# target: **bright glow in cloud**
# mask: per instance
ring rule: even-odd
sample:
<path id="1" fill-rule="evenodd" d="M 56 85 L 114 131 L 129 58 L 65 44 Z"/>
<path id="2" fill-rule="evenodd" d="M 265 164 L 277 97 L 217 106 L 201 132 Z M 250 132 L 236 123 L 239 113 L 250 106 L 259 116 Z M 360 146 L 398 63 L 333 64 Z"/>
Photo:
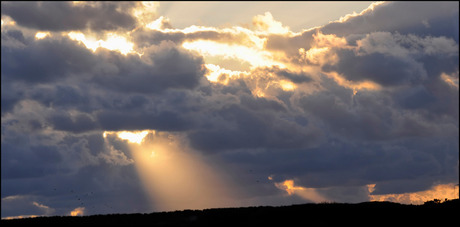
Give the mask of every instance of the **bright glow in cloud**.
<path id="1" fill-rule="evenodd" d="M 38 32 L 35 34 L 35 38 L 38 39 L 42 39 L 48 36 L 50 36 L 50 33 L 48 32 Z"/>
<path id="2" fill-rule="evenodd" d="M 294 194 L 295 191 L 300 190 L 305 190 L 306 188 L 298 186 L 294 186 L 294 181 L 292 180 L 285 180 L 284 182 L 276 183 L 275 182 L 275 186 L 279 188 L 280 189 L 285 190 L 290 195 Z"/>
<path id="3" fill-rule="evenodd" d="M 8 25 L 12 26 L 16 25 L 16 22 L 10 17 L 6 15 L 1 15 L 1 23 L 2 27 L 4 25 Z"/>
<path id="4" fill-rule="evenodd" d="M 108 39 L 105 41 L 98 41 L 100 42 L 100 46 L 110 50 L 117 50 L 126 55 L 127 54 L 131 52 L 133 52 L 133 48 L 134 44 L 130 42 L 127 41 L 125 37 L 119 36 L 113 33 L 109 33 L 108 35 Z"/>
<path id="5" fill-rule="evenodd" d="M 222 69 L 219 65 L 209 64 L 205 64 L 205 66 L 208 70 L 208 73 L 205 75 L 209 81 L 214 82 L 218 82 L 223 84 L 227 84 L 230 78 L 235 77 L 237 77 L 241 75 L 249 75 L 249 73 L 244 71 L 234 71 L 223 68 Z M 223 75 L 227 75 L 223 78 L 221 76 Z"/>
<path id="6" fill-rule="evenodd" d="M 18 215 L 20 216 L 15 216 L 3 217 L 0 219 L 5 220 L 17 219 L 28 218 L 32 218 L 39 217 L 42 215 Z"/>
<path id="7" fill-rule="evenodd" d="M 459 189 L 458 184 L 450 184 L 440 184 L 435 186 L 430 189 L 424 191 L 408 193 L 396 194 L 373 195 L 369 195 L 371 201 L 388 201 L 407 204 L 423 204 L 424 202 L 436 199 L 444 200 L 445 199 L 459 199 Z M 370 193 L 375 190 L 375 184 L 367 185 Z"/>
<path id="8" fill-rule="evenodd" d="M 70 216 L 83 216 L 85 211 L 85 208 L 83 207 L 78 207 L 76 208 L 70 212 Z"/>
<path id="9" fill-rule="evenodd" d="M 338 48 L 347 49 L 352 47 L 347 46 L 347 42 L 345 38 L 336 36 L 332 34 L 325 35 L 320 32 L 313 35 L 314 41 L 311 48 L 307 50 L 300 48 L 299 51 L 301 61 L 306 61 L 307 63 L 319 65 L 330 64 L 335 64 L 338 59 L 336 55 L 333 50 L 334 47 Z"/>
<path id="10" fill-rule="evenodd" d="M 328 47 L 324 47 L 320 48 L 310 48 L 307 52 L 304 48 L 300 48 L 299 51 L 300 56 L 301 54 L 301 59 L 304 60 L 308 60 L 310 63 L 315 64 L 319 64 L 324 61 L 322 59 L 324 58 L 326 53 L 329 49 Z"/>
<path id="11" fill-rule="evenodd" d="M 444 73 L 441 74 L 441 79 L 451 86 L 457 88 L 458 90 L 459 86 L 459 84 L 458 71 L 455 78 L 455 76 L 451 76 Z"/>
<path id="12" fill-rule="evenodd" d="M 323 74 L 334 79 L 339 85 L 344 87 L 353 89 L 354 91 L 363 90 L 361 89 L 370 90 L 380 90 L 381 86 L 378 84 L 369 80 L 356 82 L 350 81 L 344 78 L 337 73 L 335 72 L 331 72 Z"/>
<path id="13" fill-rule="evenodd" d="M 286 34 L 290 32 L 290 31 L 289 27 L 283 27 L 282 23 L 278 21 L 275 21 L 271 13 L 266 11 L 264 15 L 258 15 L 253 18 L 253 25 L 260 30 L 268 33 L 269 34 Z"/>
<path id="14" fill-rule="evenodd" d="M 154 30 L 160 30 L 162 27 L 164 21 L 166 21 L 168 20 L 164 17 L 162 16 L 160 17 L 154 21 L 146 25 L 147 28 Z"/>
<path id="15" fill-rule="evenodd" d="M 146 25 L 152 22 L 156 16 L 156 11 L 159 6 L 160 2 L 148 1 L 143 1 L 141 2 L 137 2 L 137 7 L 133 8 L 132 13 L 137 19 L 141 24 L 142 25 Z"/>
<path id="16" fill-rule="evenodd" d="M 106 34 L 107 38 L 106 40 L 96 40 L 90 37 L 86 37 L 86 35 L 81 32 L 75 32 L 73 31 L 68 33 L 68 36 L 73 40 L 81 41 L 87 48 L 93 50 L 91 51 L 96 51 L 97 48 L 102 47 L 111 50 L 115 50 L 125 55 L 129 53 L 134 53 L 133 49 L 134 45 L 133 43 L 128 41 L 125 37 L 118 35 L 114 33 L 110 33 Z"/>
<path id="17" fill-rule="evenodd" d="M 251 66 L 256 67 L 278 66 L 281 68 L 285 68 L 285 65 L 283 63 L 275 61 L 273 56 L 270 52 L 247 47 L 246 46 L 229 44 L 220 43 L 212 41 L 198 40 L 199 41 L 188 42 L 184 42 L 182 46 L 187 49 L 197 51 L 201 54 L 205 56 L 224 56 L 228 58 L 239 59 L 243 61 L 248 62 Z"/>
<path id="18" fill-rule="evenodd" d="M 340 19 L 334 22 L 341 22 L 341 23 L 345 22 L 350 19 L 354 17 L 356 17 L 364 14 L 375 9 L 375 7 L 384 3 L 385 3 L 385 1 L 381 1 L 379 2 L 375 2 L 370 5 L 370 6 L 359 13 L 353 12 L 352 14 L 348 14 L 344 16 L 340 17 Z"/>
<path id="19" fill-rule="evenodd" d="M 149 133 L 149 130 L 144 130 L 146 131 L 141 131 L 135 132 L 125 131 L 117 132 L 117 136 L 122 139 L 128 140 L 130 143 L 134 143 L 141 144 L 141 143 L 146 135 Z"/>
<path id="20" fill-rule="evenodd" d="M 313 201 L 313 202 L 317 203 L 327 201 L 327 199 L 323 196 L 318 193 L 315 188 L 307 188 L 299 186 L 295 186 L 294 181 L 295 180 L 289 179 L 291 180 L 286 180 L 282 182 L 276 182 L 275 185 L 278 188 L 285 191 L 290 195 L 297 195 L 307 200 Z"/>
<path id="21" fill-rule="evenodd" d="M 285 91 L 294 91 L 292 90 L 296 89 L 296 85 L 293 83 L 289 81 L 283 80 L 281 80 L 280 83 L 281 88 Z"/>

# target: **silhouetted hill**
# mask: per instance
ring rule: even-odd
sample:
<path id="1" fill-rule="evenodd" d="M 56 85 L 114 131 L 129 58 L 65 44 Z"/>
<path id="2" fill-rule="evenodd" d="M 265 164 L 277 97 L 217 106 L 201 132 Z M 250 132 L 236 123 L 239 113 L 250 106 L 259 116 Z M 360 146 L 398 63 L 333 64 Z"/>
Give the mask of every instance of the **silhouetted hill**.
<path id="1" fill-rule="evenodd" d="M 427 202 L 423 205 L 406 205 L 388 202 L 367 202 L 355 204 L 332 203 L 308 204 L 274 207 L 268 206 L 237 208 L 223 208 L 199 210 L 188 210 L 169 212 L 161 212 L 146 214 L 123 214 L 97 215 L 78 217 L 43 217 L 0 221 L 2 226 L 20 225 L 31 226 L 49 225 L 66 226 L 269 226 L 286 226 L 290 225 L 313 226 L 334 226 L 348 224 L 353 226 L 398 225 L 414 226 L 418 225 L 431 226 L 450 226 L 456 224 L 459 207 L 459 199 L 442 202 L 438 200 Z"/>

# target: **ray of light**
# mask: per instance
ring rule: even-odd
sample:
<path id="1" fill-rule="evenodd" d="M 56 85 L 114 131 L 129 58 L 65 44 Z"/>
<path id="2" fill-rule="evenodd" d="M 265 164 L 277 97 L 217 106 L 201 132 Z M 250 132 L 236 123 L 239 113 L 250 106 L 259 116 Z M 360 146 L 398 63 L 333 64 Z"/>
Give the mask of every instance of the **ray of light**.
<path id="1" fill-rule="evenodd" d="M 121 132 L 104 132 L 105 138 L 109 134 L 113 133 L 122 139 L 127 140 L 135 165 L 145 190 L 152 202 L 152 208 L 158 211 L 167 211 L 187 209 L 202 209 L 215 207 L 236 206 L 235 202 L 230 197 L 229 184 L 222 179 L 216 170 L 212 168 L 203 161 L 198 154 L 190 151 L 185 148 L 178 145 L 172 135 L 165 136 L 161 133 L 153 131 L 142 131 L 132 132 L 125 131 Z"/>

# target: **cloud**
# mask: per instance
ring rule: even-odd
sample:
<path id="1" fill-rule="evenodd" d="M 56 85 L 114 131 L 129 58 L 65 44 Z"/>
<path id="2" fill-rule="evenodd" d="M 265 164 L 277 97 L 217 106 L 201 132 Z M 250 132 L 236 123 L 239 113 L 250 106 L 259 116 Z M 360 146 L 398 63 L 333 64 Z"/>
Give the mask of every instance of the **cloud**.
<path id="1" fill-rule="evenodd" d="M 458 20 L 458 3 L 452 3 L 408 3 L 397 2 L 377 4 L 364 11 L 318 27 L 294 33 L 268 13 L 256 16 L 254 26 L 208 27 L 194 25 L 183 29 L 173 28 L 166 16 L 160 17 L 152 10 L 158 6 L 141 3 L 55 3 L 2 3 L 2 97 L 2 206 L 16 196 L 25 197 L 2 216 L 35 215 L 67 215 L 77 207 L 85 207 L 85 214 L 124 212 L 150 212 L 152 208 L 145 186 L 146 175 L 139 176 L 139 155 L 131 143 L 116 136 L 119 131 L 154 130 L 157 134 L 147 134 L 152 143 L 174 143 L 177 149 L 170 155 L 200 159 L 194 167 L 211 166 L 223 174 L 236 193 L 230 197 L 236 205 L 273 205 L 311 201 L 362 202 L 372 197 L 425 191 L 438 184 L 455 184 L 458 180 L 458 30 L 452 27 Z M 109 32 L 125 44 L 132 43 L 132 51 L 126 52 L 100 44 L 108 41 Z M 101 21 L 98 15 L 90 14 L 97 9 L 118 19 Z M 166 183 L 162 190 L 166 193 L 175 182 L 160 171 Z M 50 22 L 69 12 L 69 20 L 58 25 Z M 70 37 L 68 32 L 79 30 L 86 40 Z M 196 189 L 204 188 L 208 181 L 196 178 Z M 184 158 L 167 167 L 179 171 Z M 177 189 L 181 198 L 190 199 L 186 191 Z M 46 37 L 36 38 L 37 32 L 48 32 Z M 427 14 L 414 13 L 412 6 Z M 33 210 L 38 212 L 22 212 L 21 208 Z M 371 195 L 367 185 L 373 185 Z M 92 39 L 98 48 L 92 48 Z"/>
<path id="2" fill-rule="evenodd" d="M 78 207 L 76 208 L 70 212 L 70 216 L 83 216 L 85 211 L 85 208 L 83 207 Z"/>
<path id="3" fill-rule="evenodd" d="M 294 181 L 292 180 L 286 180 L 283 182 L 275 183 L 275 186 L 282 190 L 284 190 L 290 195 L 296 194 L 305 199 L 316 203 L 322 202 L 326 202 L 326 198 L 318 194 L 315 189 L 310 188 L 306 188 L 298 186 L 294 186 Z"/>
<path id="4" fill-rule="evenodd" d="M 43 216 L 52 215 L 55 211 L 54 209 L 41 203 L 36 201 L 37 197 L 33 196 L 23 195 L 18 195 L 14 196 L 7 196 L 2 198 L 2 205 L 4 206 L 2 210 L 2 219 L 6 217 L 7 218 L 17 218 L 30 217 Z M 22 212 L 21 214 L 14 213 L 17 208 L 20 208 Z"/>
<path id="5" fill-rule="evenodd" d="M 274 20 L 273 15 L 269 12 L 265 12 L 265 14 L 263 15 L 258 15 L 253 18 L 253 24 L 256 28 L 257 29 L 262 31 L 266 31 L 270 34 L 274 33 L 277 34 L 284 34 L 289 32 L 289 28 L 287 27 L 283 27 L 282 23 Z"/>
<path id="6" fill-rule="evenodd" d="M 326 25 L 321 29 L 324 34 L 335 34 L 339 36 L 346 36 L 352 34 L 364 34 L 379 31 L 398 32 L 402 34 L 415 34 L 421 36 L 427 35 L 453 37 L 458 43 L 458 29 L 455 29 L 456 23 L 455 17 L 458 17 L 457 3 L 451 3 L 436 7 L 431 3 L 427 2 L 411 4 L 402 2 L 386 2 L 377 6 L 372 6 L 360 13 L 343 20 L 330 23 Z M 409 13 L 402 13 L 409 9 L 417 10 Z"/>
<path id="7" fill-rule="evenodd" d="M 24 2 L 20 3 L 14 2 L 2 2 L 2 15 L 8 15 L 20 25 L 27 27 L 41 30 L 62 31 L 87 29 L 96 30 L 115 30 L 119 28 L 131 30 L 136 26 L 136 18 L 129 14 L 130 10 L 138 4 L 134 3 L 111 3 L 107 2 L 89 3 L 57 2 L 53 3 L 49 2 L 40 2 L 28 3 Z"/>
<path id="8" fill-rule="evenodd" d="M 442 200 L 445 199 L 453 199 L 458 198 L 458 185 L 450 184 L 441 184 L 430 188 L 430 189 L 423 191 L 411 193 L 391 194 L 379 195 L 371 194 L 370 196 L 373 201 L 388 201 L 409 204 L 422 204 L 425 202 L 433 200 L 433 198 Z M 374 189 L 375 185 L 369 185 L 369 189 L 372 193 Z"/>

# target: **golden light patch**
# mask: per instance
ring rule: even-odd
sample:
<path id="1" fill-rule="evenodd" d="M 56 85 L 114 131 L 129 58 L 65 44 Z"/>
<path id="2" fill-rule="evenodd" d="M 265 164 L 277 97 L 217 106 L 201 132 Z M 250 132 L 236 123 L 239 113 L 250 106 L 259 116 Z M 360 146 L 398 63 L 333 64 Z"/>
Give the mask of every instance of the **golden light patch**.
<path id="1" fill-rule="evenodd" d="M 88 39 L 86 37 L 83 33 L 79 32 L 75 32 L 73 31 L 66 34 L 68 35 L 70 39 L 82 42 L 87 48 L 93 50 L 91 51 L 96 51 L 96 50 L 99 46 L 98 42 L 94 40 Z"/>
<path id="2" fill-rule="evenodd" d="M 131 143 L 141 144 L 146 135 L 150 132 L 152 132 L 149 130 L 146 130 L 142 131 L 120 131 L 116 132 L 108 131 L 104 131 L 103 136 L 105 138 L 108 136 L 106 135 L 112 133 L 117 135 L 120 139 L 126 140 Z M 153 133 L 155 132 L 153 131 L 152 131 Z"/>
<path id="3" fill-rule="evenodd" d="M 103 41 L 103 40 L 98 42 L 100 42 L 100 46 L 110 50 L 116 50 L 120 52 L 125 55 L 129 53 L 133 52 L 134 43 L 128 42 L 126 38 L 113 33 L 109 33 L 108 36 L 107 40 Z"/>
<path id="4" fill-rule="evenodd" d="M 441 75 L 441 79 L 446 83 L 453 87 L 458 89 L 459 87 L 459 79 L 457 75 L 457 77 L 446 75 L 448 74 L 442 73 Z M 457 74 L 458 76 L 458 71 Z"/>
<path id="5" fill-rule="evenodd" d="M 286 180 L 282 182 L 275 183 L 275 186 L 280 189 L 285 191 L 290 195 L 297 195 L 307 200 L 309 200 L 315 202 L 315 203 L 327 201 L 327 199 L 318 193 L 316 189 L 312 188 L 307 188 L 299 186 L 295 186 L 294 181 L 295 180 L 289 179 L 291 180 Z"/>
<path id="6" fill-rule="evenodd" d="M 238 59 L 245 62 L 249 63 L 253 67 L 264 67 L 277 66 L 281 68 L 286 68 L 286 66 L 282 63 L 274 60 L 273 54 L 267 51 L 261 50 L 254 48 L 247 47 L 242 45 L 234 44 L 228 44 L 205 40 L 197 40 L 199 41 L 188 42 L 184 42 L 182 46 L 186 49 L 196 51 L 205 56 L 223 56 L 229 58 Z"/>
<path id="7" fill-rule="evenodd" d="M 294 181 L 292 180 L 286 180 L 283 182 L 279 183 L 275 183 L 275 186 L 281 189 L 286 191 L 290 195 L 295 194 L 293 193 L 297 190 L 305 190 L 305 188 L 298 186 L 294 186 Z"/>
<path id="8" fill-rule="evenodd" d="M 343 37 L 337 37 L 336 35 L 332 34 L 328 34 L 326 35 L 321 32 L 317 32 L 316 34 L 313 34 L 313 37 L 315 42 L 315 46 L 319 48 L 324 47 L 339 47 L 344 48 L 347 44 L 347 42 L 345 38 Z"/>
<path id="9" fill-rule="evenodd" d="M 372 3 L 369 7 L 363 10 L 359 13 L 353 12 L 352 14 L 348 14 L 344 16 L 340 17 L 340 19 L 334 22 L 338 22 L 342 23 L 345 22 L 350 19 L 355 17 L 360 16 L 370 11 L 372 11 L 376 8 L 375 7 L 384 3 L 386 2 L 384 1 L 379 1 L 381 2 L 376 2 Z"/>
<path id="10" fill-rule="evenodd" d="M 261 98 L 262 97 L 266 97 L 266 95 L 264 91 L 260 88 L 256 88 L 252 90 L 252 94 L 257 97 Z"/>
<path id="11" fill-rule="evenodd" d="M 283 26 L 281 22 L 275 20 L 270 12 L 265 12 L 265 14 L 263 15 L 258 15 L 254 17 L 253 18 L 253 25 L 260 30 L 263 31 L 267 32 L 269 34 L 286 34 L 290 32 L 290 31 L 289 27 L 287 27 Z"/>
<path id="12" fill-rule="evenodd" d="M 326 75 L 333 79 L 338 84 L 343 87 L 353 89 L 354 94 L 355 94 L 360 90 L 380 90 L 381 86 L 378 84 L 374 82 L 370 81 L 364 81 L 356 82 L 350 81 L 344 78 L 337 73 L 335 72 L 324 73 Z"/>
<path id="13" fill-rule="evenodd" d="M 283 80 L 282 80 L 279 82 L 281 87 L 284 91 L 292 91 L 296 89 L 296 85 L 293 83 L 289 81 Z"/>
<path id="14" fill-rule="evenodd" d="M 159 6 L 160 2 L 147 1 L 144 1 L 140 2 L 136 2 L 136 6 L 132 9 L 131 13 L 137 20 L 141 25 L 142 26 L 148 25 L 150 23 L 154 21 L 157 15 L 156 11 Z"/>
<path id="15" fill-rule="evenodd" d="M 167 19 L 165 17 L 161 16 L 159 18 L 152 22 L 146 25 L 147 28 L 154 30 L 158 30 L 162 29 L 163 24 L 166 19 L 167 22 Z"/>
<path id="16" fill-rule="evenodd" d="M 234 71 L 223 68 L 222 69 L 219 65 L 209 64 L 205 64 L 205 66 L 208 70 L 208 73 L 204 76 L 206 76 L 208 80 L 215 83 L 228 84 L 229 79 L 233 77 L 238 77 L 241 75 L 249 75 L 249 73 L 244 71 Z"/>
<path id="17" fill-rule="evenodd" d="M 307 50 L 303 48 L 299 48 L 298 52 L 300 56 L 299 62 L 306 62 L 310 64 L 318 65 L 331 64 L 336 64 L 338 60 L 338 57 L 333 48 L 336 47 L 343 49 L 349 49 L 353 47 L 348 46 L 345 38 L 335 36 L 334 34 L 325 35 L 320 32 L 313 35 L 314 41 L 311 48 Z"/>
<path id="18" fill-rule="evenodd" d="M 50 36 L 50 33 L 48 32 L 37 32 L 35 35 L 35 39 L 42 39 L 48 36 Z"/>
<path id="19" fill-rule="evenodd" d="M 78 207 L 76 208 L 70 212 L 70 216 L 83 216 L 85 211 L 85 208 L 83 207 Z"/>
<path id="20" fill-rule="evenodd" d="M 4 220 L 19 219 L 28 218 L 32 218 L 39 217 L 42 215 L 18 215 L 20 216 L 15 216 L 3 217 L 0 219 Z"/>
<path id="21" fill-rule="evenodd" d="M 1 24 L 2 26 L 5 25 L 12 25 L 10 26 L 16 25 L 16 22 L 10 17 L 6 15 L 2 15 L 1 18 L 2 16 L 1 20 Z"/>
<path id="22" fill-rule="evenodd" d="M 72 31 L 67 34 L 70 39 L 82 42 L 87 48 L 92 50 L 93 52 L 97 50 L 97 48 L 102 47 L 111 50 L 118 51 L 124 55 L 126 55 L 129 53 L 135 53 L 133 49 L 134 45 L 133 43 L 128 41 L 125 37 L 118 35 L 114 33 L 106 33 L 107 40 L 97 40 L 91 37 L 87 37 L 86 35 L 81 32 Z"/>

